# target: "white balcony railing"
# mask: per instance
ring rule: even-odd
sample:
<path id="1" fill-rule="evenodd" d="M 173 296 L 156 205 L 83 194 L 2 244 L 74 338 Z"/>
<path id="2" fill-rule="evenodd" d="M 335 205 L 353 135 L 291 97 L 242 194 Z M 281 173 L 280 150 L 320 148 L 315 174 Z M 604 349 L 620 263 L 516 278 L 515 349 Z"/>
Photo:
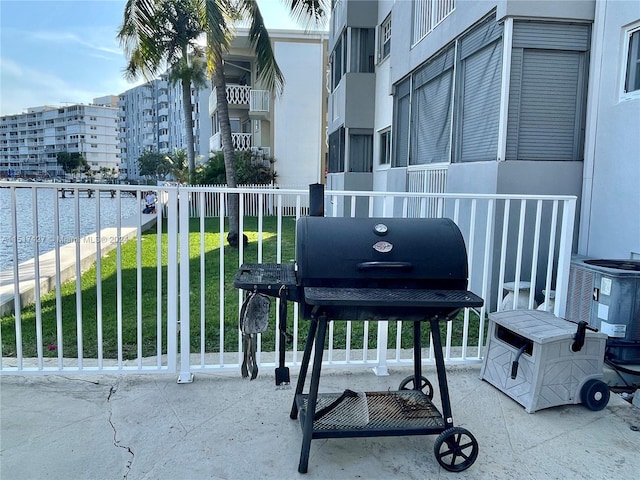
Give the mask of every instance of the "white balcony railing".
<path id="1" fill-rule="evenodd" d="M 15 306 L 15 318 L 3 318 L 0 374 L 73 374 L 177 373 L 183 383 L 195 372 L 238 371 L 241 361 L 240 345 L 224 341 L 236 328 L 241 295 L 228 289 L 228 279 L 243 261 L 289 262 L 291 244 L 286 252 L 283 238 L 290 238 L 297 217 L 308 214 L 308 193 L 306 189 L 154 186 L 161 206 L 153 217 L 141 213 L 147 186 L 26 183 L 0 182 L 4 215 L 0 217 L 4 241 L 0 242 L 0 257 L 8 266 L 0 275 L 0 298 L 4 316 L 8 300 Z M 565 311 L 576 198 L 565 196 L 443 194 L 327 191 L 324 198 L 326 216 L 355 216 L 356 206 L 365 205 L 364 217 L 450 217 L 462 231 L 468 252 L 469 289 L 486 300 L 483 309 L 465 311 L 459 319 L 446 323 L 443 345 L 446 362 L 478 362 L 482 359 L 487 314 L 501 307 L 506 284 L 512 282 L 516 298 L 519 294 L 529 308 L 540 292 L 555 290 L 554 314 L 562 317 Z M 402 322 L 347 322 L 340 334 L 330 326 L 325 362 L 336 367 L 368 366 L 383 374 L 390 365 L 412 365 L 413 350 L 404 346 Z M 233 261 L 226 260 L 225 229 L 229 193 L 240 193 L 240 234 L 247 233 L 252 241 L 239 249 Z M 290 329 L 296 339 L 287 357 L 289 366 L 300 366 L 302 337 L 299 311 L 292 306 Z M 262 367 L 274 367 L 279 336 L 275 332 L 277 322 L 271 323 L 269 335 L 276 341 L 268 352 L 258 343 L 257 359 Z M 434 199 L 436 210 L 410 209 L 413 200 L 425 198 Z M 79 230 L 92 217 L 96 235 Z M 108 225 L 104 215 L 108 209 L 117 214 Z M 427 364 L 434 361 L 432 346 L 423 361 Z M 60 198 L 60 188 L 72 190 L 75 194 Z M 151 235 L 139 235 L 151 223 Z M 103 256 L 109 248 L 116 251 L 107 259 Z M 88 187 L 94 192 L 91 200 L 86 199 Z M 33 309 L 21 309 L 28 302 L 35 304 Z M 101 294 L 108 281 L 109 296 Z M 91 273 L 84 279 L 83 272 L 93 266 Z M 111 339 L 108 344 L 101 340 L 108 334 Z M 536 288 L 524 289 L 525 281 Z M 123 220 L 121 212 L 133 213 Z M 63 288 L 65 277 L 72 283 Z M 395 346 L 387 346 L 394 335 Z"/>
<path id="2" fill-rule="evenodd" d="M 229 106 L 234 107 L 242 106 L 245 107 L 249 107 L 252 101 L 252 90 L 250 86 L 242 85 L 235 85 L 231 84 L 226 86 L 226 95 Z M 209 97 L 209 114 L 211 115 L 217 110 L 217 101 L 216 92 L 214 88 Z M 265 111 L 260 109 L 260 107 L 264 108 L 264 100 L 261 98 L 257 98 L 256 102 L 256 111 Z M 259 97 L 263 94 L 255 94 Z M 263 91 L 257 90 L 255 92 L 261 92 Z M 267 103 L 267 110 L 268 112 L 268 101 Z"/>
<path id="3" fill-rule="evenodd" d="M 243 151 L 247 151 L 251 149 L 252 139 L 252 134 L 248 133 L 232 133 L 232 138 L 234 150 Z M 209 147 L 210 151 L 218 151 L 222 150 L 222 141 L 220 131 L 209 138 Z"/>
<path id="4" fill-rule="evenodd" d="M 448 164 L 437 164 L 435 165 L 422 165 L 408 168 L 407 175 L 408 192 L 425 193 L 444 193 L 446 190 L 446 181 Z M 410 203 L 410 211 L 422 210 L 429 212 L 429 216 L 433 216 L 437 210 L 437 199 L 433 198 L 414 198 Z"/>
<path id="5" fill-rule="evenodd" d="M 250 112 L 269 112 L 270 108 L 270 92 L 266 90 L 250 90 Z"/>

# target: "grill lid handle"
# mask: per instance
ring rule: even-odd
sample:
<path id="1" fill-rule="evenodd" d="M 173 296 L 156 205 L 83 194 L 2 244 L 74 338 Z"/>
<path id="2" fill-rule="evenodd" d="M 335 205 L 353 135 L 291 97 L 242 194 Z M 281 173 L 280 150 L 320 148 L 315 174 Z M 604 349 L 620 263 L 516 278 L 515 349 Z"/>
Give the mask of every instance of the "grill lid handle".
<path id="1" fill-rule="evenodd" d="M 370 261 L 368 262 L 362 262 L 357 264 L 357 269 L 361 271 L 364 270 L 390 269 L 395 270 L 409 271 L 413 269 L 413 264 L 409 262 L 378 261 Z"/>

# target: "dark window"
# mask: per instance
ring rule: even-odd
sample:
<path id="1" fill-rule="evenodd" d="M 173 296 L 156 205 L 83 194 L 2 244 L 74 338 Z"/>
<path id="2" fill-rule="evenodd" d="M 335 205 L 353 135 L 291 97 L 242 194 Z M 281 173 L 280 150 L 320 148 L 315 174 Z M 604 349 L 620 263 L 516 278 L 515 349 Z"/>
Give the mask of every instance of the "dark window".
<path id="1" fill-rule="evenodd" d="M 351 28 L 351 59 L 350 72 L 373 73 L 374 69 L 375 41 L 375 30 L 372 28 Z"/>
<path id="2" fill-rule="evenodd" d="M 629 38 L 628 53 L 625 84 L 625 93 L 640 90 L 640 29 L 637 29 L 629 34 Z"/>
<path id="3" fill-rule="evenodd" d="M 349 145 L 349 172 L 372 172 L 373 144 L 373 139 L 372 135 L 353 134 L 349 136 L 350 140 Z"/>
<path id="4" fill-rule="evenodd" d="M 328 168 L 328 172 L 331 173 L 344 172 L 344 158 L 345 132 L 343 126 L 338 129 L 329 136 Z"/>
<path id="5" fill-rule="evenodd" d="M 382 165 L 387 165 L 391 163 L 391 130 L 388 129 L 380 133 L 380 149 L 379 147 L 380 154 L 379 163 Z"/>
<path id="6" fill-rule="evenodd" d="M 394 109 L 394 120 L 393 125 L 394 131 L 393 135 L 394 141 L 393 157 L 392 161 L 394 167 L 403 167 L 408 165 L 409 148 L 410 126 L 410 79 L 406 79 L 397 86 L 396 91 Z"/>
<path id="7" fill-rule="evenodd" d="M 332 89 L 335 89 L 346 71 L 346 60 L 347 62 L 345 34 L 344 32 L 336 43 L 332 56 Z"/>

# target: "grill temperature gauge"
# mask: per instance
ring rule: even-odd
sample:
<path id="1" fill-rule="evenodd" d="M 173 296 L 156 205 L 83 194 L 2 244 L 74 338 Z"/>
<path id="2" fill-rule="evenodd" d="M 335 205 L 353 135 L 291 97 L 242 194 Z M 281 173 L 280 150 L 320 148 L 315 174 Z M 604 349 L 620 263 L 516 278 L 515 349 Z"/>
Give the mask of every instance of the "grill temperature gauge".
<path id="1" fill-rule="evenodd" d="M 388 232 L 388 228 L 385 224 L 379 223 L 374 226 L 374 232 L 379 235 L 384 235 Z"/>

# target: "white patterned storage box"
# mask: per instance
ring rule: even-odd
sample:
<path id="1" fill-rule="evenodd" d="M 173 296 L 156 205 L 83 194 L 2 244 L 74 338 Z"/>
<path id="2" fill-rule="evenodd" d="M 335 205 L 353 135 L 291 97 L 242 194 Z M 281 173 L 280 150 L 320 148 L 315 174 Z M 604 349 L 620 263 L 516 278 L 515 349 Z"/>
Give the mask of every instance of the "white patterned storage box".
<path id="1" fill-rule="evenodd" d="M 560 405 L 583 403 L 592 410 L 604 408 L 609 398 L 608 387 L 602 382 L 604 355 L 607 336 L 603 333 L 586 330 L 584 344 L 579 351 L 572 351 L 578 324 L 559 318 L 548 312 L 537 310 L 513 310 L 490 314 L 487 347 L 481 371 L 482 378 L 524 406 L 527 412 L 531 413 L 541 409 Z M 512 379 L 513 361 L 518 359 L 516 377 Z"/>

